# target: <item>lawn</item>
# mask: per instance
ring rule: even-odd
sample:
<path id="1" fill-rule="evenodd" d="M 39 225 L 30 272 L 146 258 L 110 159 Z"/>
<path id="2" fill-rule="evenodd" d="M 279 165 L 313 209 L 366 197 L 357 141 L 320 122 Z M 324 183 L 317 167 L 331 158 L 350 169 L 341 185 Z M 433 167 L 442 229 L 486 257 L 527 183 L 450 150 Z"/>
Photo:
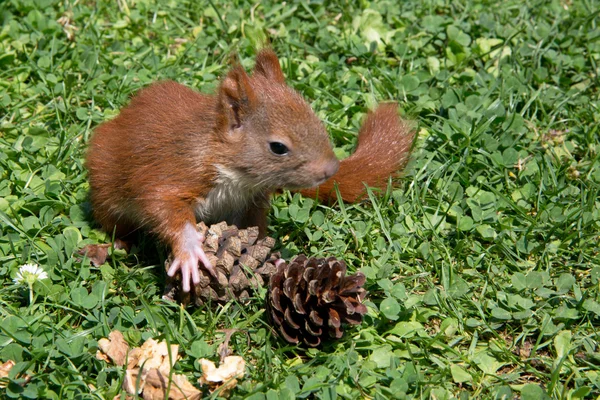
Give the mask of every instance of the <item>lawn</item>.
<path id="1" fill-rule="evenodd" d="M 132 347 L 151 337 L 180 345 L 176 370 L 197 385 L 201 357 L 218 361 L 217 347 L 225 340 L 226 329 L 236 329 L 228 347 L 247 361 L 246 375 L 230 395 L 235 398 L 435 398 L 575 399 L 600 397 L 600 352 L 597 329 L 600 324 L 600 10 L 597 0 L 517 1 L 270 1 L 138 0 L 98 1 L 11 0 L 0 2 L 0 360 L 17 363 L 0 383 L 0 398 L 111 399 L 120 394 L 124 369 L 97 359 L 98 340 L 119 329 Z M 207 93 L 216 89 L 234 51 L 249 71 L 257 47 L 268 36 L 290 85 L 303 94 L 326 125 L 340 158 L 351 154 L 362 118 L 380 101 L 398 100 L 403 116 L 416 122 L 418 137 L 410 165 L 394 187 L 359 204 L 322 205 L 288 191 L 273 198 L 269 230 L 286 259 L 296 254 L 343 257 L 351 270 L 365 273 L 368 311 L 361 326 L 348 330 L 341 340 L 310 350 L 288 345 L 272 335 L 264 308 L 265 288 L 256 292 L 247 305 L 232 301 L 223 306 L 188 308 L 163 300 L 165 250 L 147 237 L 129 254 L 116 249 L 108 263 L 96 268 L 76 253 L 83 245 L 111 241 L 89 217 L 87 172 L 84 167 L 85 147 L 96 125 L 115 116 L 135 91 L 159 79 L 172 79 Z M 17 277 L 21 265 L 38 264 L 48 275 L 29 286 Z"/>

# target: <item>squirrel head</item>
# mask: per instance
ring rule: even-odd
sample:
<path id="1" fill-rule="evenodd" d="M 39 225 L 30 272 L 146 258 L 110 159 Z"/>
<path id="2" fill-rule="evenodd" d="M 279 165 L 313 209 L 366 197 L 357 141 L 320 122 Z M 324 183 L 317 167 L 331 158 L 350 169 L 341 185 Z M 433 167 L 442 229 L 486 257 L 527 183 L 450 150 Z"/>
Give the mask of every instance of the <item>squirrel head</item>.
<path id="1" fill-rule="evenodd" d="M 317 186 L 335 174 L 339 167 L 339 163 L 333 152 L 328 135 L 321 122 L 304 99 L 295 91 L 287 86 L 276 55 L 271 50 L 265 49 L 258 54 L 252 76 L 248 76 L 240 65 L 234 66 L 221 83 L 218 94 L 218 116 L 217 127 L 223 144 L 230 147 L 232 160 L 228 165 L 233 167 L 237 176 L 253 187 L 274 189 L 283 188 L 296 189 Z"/>

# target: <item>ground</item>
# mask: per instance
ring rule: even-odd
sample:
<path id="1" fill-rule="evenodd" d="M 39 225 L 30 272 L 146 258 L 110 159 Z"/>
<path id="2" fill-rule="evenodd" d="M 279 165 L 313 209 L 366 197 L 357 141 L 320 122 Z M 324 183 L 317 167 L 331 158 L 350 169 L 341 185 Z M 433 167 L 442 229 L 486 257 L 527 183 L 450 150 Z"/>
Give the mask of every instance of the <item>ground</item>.
<path id="1" fill-rule="evenodd" d="M 231 395 L 236 398 L 500 398 L 594 398 L 600 395 L 600 353 L 596 329 L 600 321 L 600 210 L 599 121 L 600 3 L 596 1 L 328 1 L 151 1 L 147 0 L 91 1 L 11 0 L 0 3 L 0 317 L 0 362 L 16 361 L 0 393 L 1 398 L 110 399 L 119 394 L 124 371 L 95 358 L 98 340 L 116 328 L 133 347 L 152 337 L 181 345 L 176 370 L 196 382 L 201 357 L 217 360 L 217 348 L 229 329 L 240 329 L 231 339 L 230 349 L 247 360 L 247 373 Z M 287 192 L 273 198 L 269 230 L 286 258 L 300 253 L 344 258 L 352 272 L 360 270 L 367 276 L 368 312 L 361 327 L 348 330 L 343 338 L 320 349 L 303 351 L 272 337 L 264 309 L 265 290 L 258 291 L 247 306 L 233 302 L 214 308 L 185 308 L 162 300 L 165 251 L 149 238 L 128 255 L 117 249 L 108 263 L 96 268 L 76 253 L 83 245 L 111 241 L 89 218 L 88 185 L 84 159 L 86 145 L 96 125 L 115 116 L 136 90 L 158 79 L 172 79 L 207 93 L 214 90 L 235 52 L 245 68 L 251 68 L 256 48 L 267 39 L 278 54 L 289 84 L 305 96 L 326 126 L 340 158 L 350 154 L 365 112 L 381 101 L 398 100 L 402 116 L 413 121 L 419 134 L 412 159 L 404 175 L 385 193 L 374 192 L 364 203 L 323 205 Z M 33 277 L 31 286 L 17 275 L 24 264 L 37 264 L 48 277 Z"/>

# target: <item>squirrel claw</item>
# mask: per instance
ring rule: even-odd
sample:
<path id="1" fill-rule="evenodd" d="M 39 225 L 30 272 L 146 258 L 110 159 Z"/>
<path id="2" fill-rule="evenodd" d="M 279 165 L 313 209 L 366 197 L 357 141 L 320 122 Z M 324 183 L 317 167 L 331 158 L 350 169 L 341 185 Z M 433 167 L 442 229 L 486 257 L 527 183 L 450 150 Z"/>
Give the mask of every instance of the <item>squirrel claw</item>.
<path id="1" fill-rule="evenodd" d="M 218 279 L 217 273 L 215 267 L 213 266 L 202 248 L 198 248 L 196 251 L 196 255 L 203 266 L 205 270 L 206 270 L 216 279 Z"/>

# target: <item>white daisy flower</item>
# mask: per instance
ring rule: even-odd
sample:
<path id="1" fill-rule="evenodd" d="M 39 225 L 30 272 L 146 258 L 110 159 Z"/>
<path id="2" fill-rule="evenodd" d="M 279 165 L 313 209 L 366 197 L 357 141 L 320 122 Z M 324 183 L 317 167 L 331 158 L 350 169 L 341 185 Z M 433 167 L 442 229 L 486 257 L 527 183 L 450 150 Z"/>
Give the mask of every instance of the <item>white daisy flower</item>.
<path id="1" fill-rule="evenodd" d="M 29 298 L 30 304 L 33 304 L 34 300 L 33 286 L 35 282 L 46 279 L 48 278 L 48 274 L 37 264 L 25 264 L 20 267 L 18 272 L 13 280 L 14 283 L 18 285 L 23 284 L 27 285 L 29 289 Z"/>
<path id="2" fill-rule="evenodd" d="M 13 280 L 15 284 L 26 284 L 31 285 L 39 280 L 47 279 L 48 275 L 39 265 L 35 264 L 25 264 L 20 267 L 18 272 L 16 276 Z"/>

